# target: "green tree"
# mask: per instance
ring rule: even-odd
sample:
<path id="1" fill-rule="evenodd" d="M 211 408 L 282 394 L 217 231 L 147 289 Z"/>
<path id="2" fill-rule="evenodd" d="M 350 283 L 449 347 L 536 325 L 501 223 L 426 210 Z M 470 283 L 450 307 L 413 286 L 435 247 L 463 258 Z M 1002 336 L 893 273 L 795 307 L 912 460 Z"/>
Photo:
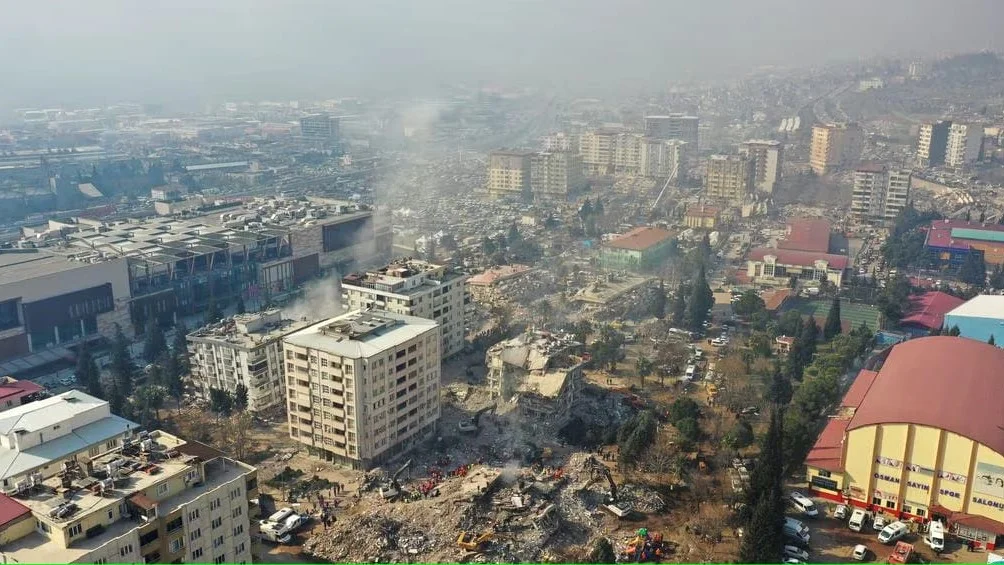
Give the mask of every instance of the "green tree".
<path id="1" fill-rule="evenodd" d="M 705 269 L 701 264 L 694 282 L 691 286 L 691 294 L 687 306 L 687 310 L 686 321 L 689 328 L 693 331 L 699 331 L 703 329 L 704 322 L 708 319 L 709 313 L 714 304 L 713 294 L 707 281 Z"/>
<path id="2" fill-rule="evenodd" d="M 788 310 L 779 317 L 777 327 L 778 335 L 797 337 L 801 331 L 803 325 L 803 321 L 800 313 L 796 310 Z"/>
<path id="3" fill-rule="evenodd" d="M 659 285 L 653 292 L 651 303 L 651 315 L 660 320 L 664 319 L 666 315 L 667 297 L 664 283 L 661 279 Z"/>
<path id="4" fill-rule="evenodd" d="M 751 334 L 747 342 L 751 350 L 755 356 L 765 358 L 772 356 L 772 348 L 770 336 L 765 331 L 756 331 Z"/>
<path id="5" fill-rule="evenodd" d="M 177 364 L 176 376 L 180 376 L 188 373 L 189 367 L 189 362 L 187 346 L 187 338 L 188 330 L 184 322 L 179 322 L 176 326 L 171 351 L 172 355 L 176 358 Z"/>
<path id="6" fill-rule="evenodd" d="M 781 550 L 783 520 L 778 520 L 777 503 L 773 502 L 774 497 L 770 494 L 765 493 L 752 508 L 751 516 L 744 533 L 740 546 L 740 563 L 770 563 L 776 561 Z"/>
<path id="7" fill-rule="evenodd" d="M 834 297 L 831 307 L 824 324 L 823 334 L 825 340 L 829 340 L 836 335 L 841 333 L 842 329 L 841 318 L 841 305 L 839 297 Z"/>
<path id="8" fill-rule="evenodd" d="M 645 379 L 654 371 L 654 363 L 646 357 L 642 356 L 636 360 L 636 370 L 639 376 L 640 388 L 644 389 Z"/>
<path id="9" fill-rule="evenodd" d="M 223 390 L 215 388 L 210 388 L 210 409 L 219 416 L 226 417 L 230 416 L 233 410 L 233 404 L 234 400 L 232 396 Z"/>
<path id="10" fill-rule="evenodd" d="M 166 394 L 165 389 L 158 385 L 148 384 L 137 388 L 134 394 L 134 398 L 141 418 L 141 423 L 145 426 L 160 422 L 159 414 L 159 410 L 163 407 Z"/>
<path id="11" fill-rule="evenodd" d="M 948 333 L 949 336 L 959 336 L 961 335 L 961 331 L 958 325 L 953 325 L 950 329 Z"/>
<path id="12" fill-rule="evenodd" d="M 89 391 L 91 387 L 91 383 L 97 381 L 100 387 L 100 372 L 94 359 L 87 341 L 83 341 L 80 345 L 78 350 L 76 370 L 75 374 L 77 381 L 82 388 Z"/>
<path id="13" fill-rule="evenodd" d="M 987 343 L 990 345 L 995 345 L 995 339 L 994 335 L 991 335 Z"/>
<path id="14" fill-rule="evenodd" d="M 652 411 L 646 410 L 637 415 L 635 424 L 631 429 L 629 434 L 626 434 L 626 438 L 620 446 L 619 456 L 621 461 L 627 464 L 633 464 L 647 449 L 655 441 L 658 423 Z"/>
<path id="15" fill-rule="evenodd" d="M 248 388 L 243 384 L 238 384 L 235 390 L 233 402 L 233 407 L 235 411 L 242 412 L 246 410 L 249 402 L 248 397 Z"/>
<path id="16" fill-rule="evenodd" d="M 129 342 L 122 331 L 120 327 L 116 325 L 116 333 L 112 344 L 111 361 L 111 374 L 113 379 L 116 392 L 124 398 L 131 394 L 136 371 L 129 349 Z"/>
<path id="17" fill-rule="evenodd" d="M 733 311 L 739 316 L 743 318 L 748 319 L 756 314 L 765 310 L 765 303 L 756 291 L 752 290 L 748 290 L 742 294 L 737 302 L 733 306 Z"/>
<path id="18" fill-rule="evenodd" d="M 752 444 L 755 438 L 752 427 L 748 421 L 740 419 L 736 421 L 732 428 L 726 435 L 723 440 L 724 444 L 733 449 L 739 449 L 747 447 Z"/>
<path id="19" fill-rule="evenodd" d="M 163 352 L 167 350 L 167 343 L 162 329 L 156 317 L 148 320 L 143 350 L 143 357 L 149 363 L 154 362 Z"/>
<path id="20" fill-rule="evenodd" d="M 109 402 L 109 408 L 112 413 L 119 416 L 125 417 L 124 410 L 126 403 L 126 399 L 114 382 L 108 388 L 106 400 Z"/>
<path id="21" fill-rule="evenodd" d="M 211 295 L 206 307 L 205 324 L 214 324 L 222 319 L 222 314 L 216 301 L 215 297 Z"/>
<path id="22" fill-rule="evenodd" d="M 689 444 L 695 444 L 700 438 L 700 429 L 697 420 L 694 418 L 689 417 L 676 421 L 674 424 L 681 439 Z"/>
<path id="23" fill-rule="evenodd" d="M 675 400 L 668 410 L 668 418 L 672 424 L 688 418 L 697 419 L 700 415 L 700 409 L 697 403 L 692 398 L 686 397 L 680 397 Z"/>
<path id="24" fill-rule="evenodd" d="M 674 295 L 672 307 L 671 318 L 672 323 L 676 326 L 679 326 L 683 324 L 685 320 L 687 311 L 686 299 L 685 297 L 687 293 L 686 287 L 681 283 L 678 287 Z"/>
<path id="25" fill-rule="evenodd" d="M 790 402 L 792 395 L 792 388 L 791 381 L 778 367 L 772 374 L 767 394 L 767 398 L 773 403 L 781 406 L 786 405 Z"/>
<path id="26" fill-rule="evenodd" d="M 911 292 L 911 287 L 909 281 L 902 273 L 898 273 L 895 277 L 891 278 L 877 299 L 877 304 L 884 317 L 893 322 L 897 322 L 905 316 L 909 308 L 909 299 Z"/>
<path id="27" fill-rule="evenodd" d="M 986 264 L 982 253 L 972 249 L 966 256 L 958 272 L 959 279 L 963 282 L 974 286 L 983 287 L 986 282 Z"/>

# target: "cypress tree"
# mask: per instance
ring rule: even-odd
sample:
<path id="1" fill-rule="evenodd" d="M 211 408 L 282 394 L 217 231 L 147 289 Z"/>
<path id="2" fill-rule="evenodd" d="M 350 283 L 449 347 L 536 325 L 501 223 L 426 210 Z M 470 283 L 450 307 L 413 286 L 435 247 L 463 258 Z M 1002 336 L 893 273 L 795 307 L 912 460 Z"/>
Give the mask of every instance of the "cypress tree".
<path id="1" fill-rule="evenodd" d="M 842 332 L 841 317 L 841 305 L 839 297 L 834 297 L 831 307 L 825 322 L 823 331 L 824 339 L 828 341 Z"/>

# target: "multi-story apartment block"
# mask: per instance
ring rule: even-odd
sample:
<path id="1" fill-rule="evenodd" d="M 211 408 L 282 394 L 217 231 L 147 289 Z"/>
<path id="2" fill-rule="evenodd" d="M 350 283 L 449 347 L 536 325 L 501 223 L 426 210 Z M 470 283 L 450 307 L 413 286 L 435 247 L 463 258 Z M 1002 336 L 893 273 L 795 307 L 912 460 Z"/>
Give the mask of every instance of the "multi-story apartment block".
<path id="1" fill-rule="evenodd" d="M 679 113 L 674 113 L 667 115 L 645 116 L 645 135 L 651 137 L 659 139 L 677 139 L 688 142 L 696 149 L 698 145 L 699 118 L 695 116 L 690 116 Z"/>
<path id="2" fill-rule="evenodd" d="M 466 277 L 445 266 L 406 257 L 374 271 L 350 274 L 342 278 L 342 305 L 346 310 L 375 309 L 403 315 L 429 319 L 438 323 L 441 334 L 441 353 L 444 358 L 458 353 L 464 346 L 464 308 L 469 301 L 466 285 Z"/>
<path id="3" fill-rule="evenodd" d="M 743 143 L 740 148 L 740 154 L 745 155 L 752 161 L 753 171 L 753 188 L 758 192 L 772 194 L 781 178 L 783 150 L 783 146 L 781 142 L 774 140 L 750 140 Z"/>
<path id="4" fill-rule="evenodd" d="M 239 385 L 246 387 L 248 392 L 248 410 L 258 412 L 285 405 L 284 364 L 282 338 L 286 335 L 309 325 L 308 321 L 283 319 L 281 310 L 273 309 L 259 313 L 241 314 L 202 328 L 191 333 L 187 336 L 192 379 L 196 393 L 203 399 L 210 400 L 210 389 L 218 389 L 233 394 Z"/>
<path id="5" fill-rule="evenodd" d="M 371 468 L 411 448 L 434 432 L 440 415 L 440 344 L 438 324 L 432 320 L 377 311 L 355 311 L 313 325 L 287 336 L 284 340 L 290 437 L 301 443 L 314 455 L 354 468 Z"/>
<path id="6" fill-rule="evenodd" d="M 4 461 L 4 492 L 0 497 L 3 519 L 4 556 L 9 562 L 24 563 L 251 563 L 255 547 L 251 536 L 258 512 L 257 470 L 204 445 L 186 441 L 161 431 L 137 432 L 138 425 L 109 414 L 107 403 L 78 392 L 72 392 L 10 410 L 0 417 L 0 456 Z"/>
<path id="7" fill-rule="evenodd" d="M 893 221 L 906 205 L 909 197 L 911 174 L 908 170 L 890 169 L 882 165 L 866 164 L 855 169 L 852 196 L 851 214 L 857 221 L 872 222 L 884 222 Z"/>
<path id="8" fill-rule="evenodd" d="M 708 159 L 705 180 L 705 193 L 708 198 L 724 200 L 734 203 L 740 203 L 745 200 L 751 192 L 753 173 L 753 161 L 746 156 L 738 155 L 713 155 Z"/>
<path id="9" fill-rule="evenodd" d="M 583 189 L 585 185 L 582 160 L 578 154 L 568 151 L 546 151 L 534 154 L 531 158 L 530 181 L 530 188 L 535 200 L 565 200 L 570 195 Z"/>
<path id="10" fill-rule="evenodd" d="M 542 139 L 541 148 L 544 152 L 565 151 L 578 152 L 579 148 L 579 140 L 577 135 L 558 132 L 546 136 Z"/>
<path id="11" fill-rule="evenodd" d="M 529 193 L 531 176 L 530 171 L 532 152 L 523 151 L 497 150 L 490 153 L 488 158 L 487 179 L 486 189 L 489 195 L 494 198 L 509 196 L 523 196 Z"/>
<path id="12" fill-rule="evenodd" d="M 817 175 L 822 175 L 855 162 L 860 158 L 863 141 L 863 132 L 858 124 L 820 124 L 813 127 L 810 155 L 810 167 Z"/>
<path id="13" fill-rule="evenodd" d="M 340 132 L 340 118 L 321 113 L 300 118 L 301 133 L 302 139 L 314 142 L 331 143 L 335 143 L 338 141 Z"/>
<path id="14" fill-rule="evenodd" d="M 949 134 L 952 122 L 943 120 L 935 123 L 921 125 L 918 136 L 917 155 L 917 165 L 924 167 L 933 167 L 945 164 L 946 153 Z"/>
<path id="15" fill-rule="evenodd" d="M 517 407 L 523 417 L 529 421 L 562 423 L 569 417 L 582 385 L 582 344 L 574 341 L 565 336 L 544 332 L 528 332 L 519 336 L 493 345 L 487 352 L 488 386 L 494 397 L 506 399 L 516 398 Z"/>
<path id="16" fill-rule="evenodd" d="M 676 139 L 665 140 L 648 137 L 641 139 L 641 161 L 639 165 L 641 176 L 667 178 L 673 180 L 678 178 L 687 157 L 692 144 L 688 142 Z"/>
<path id="17" fill-rule="evenodd" d="M 960 169 L 979 160 L 982 151 L 983 137 L 983 126 L 971 124 L 952 123 L 949 129 L 945 160 L 945 166 Z"/>

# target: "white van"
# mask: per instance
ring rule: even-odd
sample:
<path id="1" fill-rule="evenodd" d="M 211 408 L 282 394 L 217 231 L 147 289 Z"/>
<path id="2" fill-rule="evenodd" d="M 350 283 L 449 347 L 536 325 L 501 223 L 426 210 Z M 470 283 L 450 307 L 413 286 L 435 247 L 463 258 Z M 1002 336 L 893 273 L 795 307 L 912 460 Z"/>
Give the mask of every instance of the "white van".
<path id="1" fill-rule="evenodd" d="M 848 523 L 849 529 L 856 532 L 860 532 L 865 528 L 872 517 L 872 513 L 868 511 L 859 508 L 854 510 Z"/>
<path id="2" fill-rule="evenodd" d="M 877 537 L 880 542 L 888 545 L 896 542 L 908 533 L 908 526 L 904 523 L 900 521 L 894 521 L 883 528 Z"/>
<path id="3" fill-rule="evenodd" d="M 696 375 L 696 365 L 688 365 L 685 375 L 685 380 L 693 380 Z"/>
<path id="4" fill-rule="evenodd" d="M 784 535 L 807 545 L 810 540 L 810 533 L 809 528 L 804 525 L 801 521 L 791 518 L 786 517 L 783 529 Z"/>
<path id="5" fill-rule="evenodd" d="M 263 538 L 274 543 L 285 544 L 289 543 L 292 539 L 290 532 L 282 525 L 274 522 L 262 521 L 260 524 L 260 533 Z"/>
<path id="6" fill-rule="evenodd" d="M 944 525 L 939 521 L 932 521 L 929 526 L 928 532 L 923 541 L 937 553 L 939 553 L 944 550 L 944 544 L 945 540 L 944 533 Z"/>
<path id="7" fill-rule="evenodd" d="M 268 517 L 267 521 L 282 524 L 286 521 L 286 519 L 295 514 L 295 511 L 289 507 L 285 507 L 280 509 Z"/>
<path id="8" fill-rule="evenodd" d="M 818 516 L 818 511 L 813 501 L 804 495 L 798 492 L 790 492 L 789 499 L 793 506 L 807 516 L 812 517 Z"/>

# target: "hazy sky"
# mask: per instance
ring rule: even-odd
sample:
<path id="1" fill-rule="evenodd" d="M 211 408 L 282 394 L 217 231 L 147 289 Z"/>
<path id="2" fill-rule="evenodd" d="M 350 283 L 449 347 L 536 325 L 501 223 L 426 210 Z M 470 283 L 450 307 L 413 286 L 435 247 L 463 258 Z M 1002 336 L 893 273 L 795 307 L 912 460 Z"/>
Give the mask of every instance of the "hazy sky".
<path id="1" fill-rule="evenodd" d="M 371 92 L 419 92 L 446 82 L 574 86 L 612 83 L 661 85 L 677 79 L 730 76 L 763 65 L 805 64 L 880 54 L 934 53 L 1001 47 L 1000 25 L 1004 18 L 1004 2 L 993 0 L 763 0 L 733 1 L 705 0 L 357 0 L 353 1 L 247 0 L 0 0 L 0 107 L 66 104 L 98 104 L 124 100 L 147 101 L 334 97 Z"/>

